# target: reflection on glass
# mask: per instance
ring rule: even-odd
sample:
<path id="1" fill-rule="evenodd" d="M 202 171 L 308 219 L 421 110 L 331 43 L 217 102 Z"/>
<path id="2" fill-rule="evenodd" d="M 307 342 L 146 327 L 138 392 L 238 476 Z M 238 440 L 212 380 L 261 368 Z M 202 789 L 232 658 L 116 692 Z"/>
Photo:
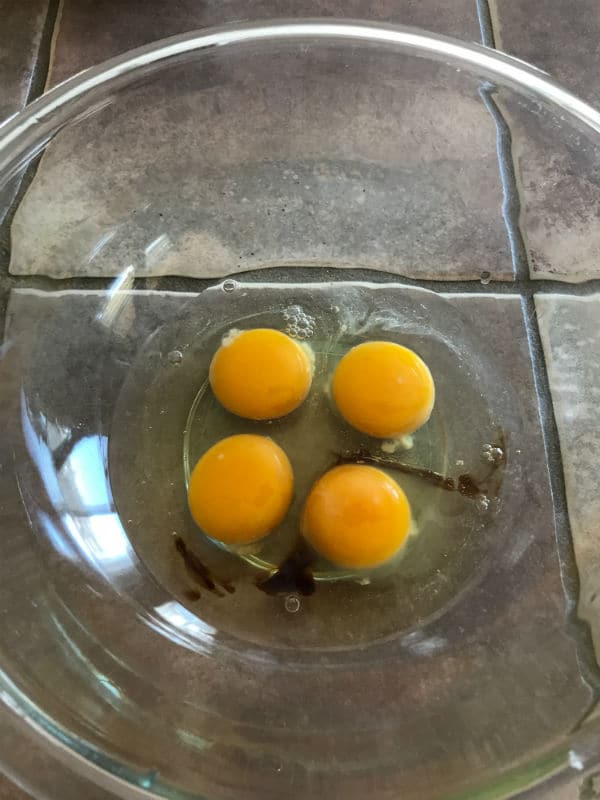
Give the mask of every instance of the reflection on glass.
<path id="1" fill-rule="evenodd" d="M 179 603 L 175 601 L 169 601 L 155 608 L 156 614 L 174 627 L 204 642 L 210 646 L 216 634 L 216 629 L 191 613 Z"/>
<path id="2" fill-rule="evenodd" d="M 75 551 L 109 577 L 128 570 L 134 565 L 134 554 L 115 508 L 107 472 L 107 438 L 105 434 L 83 435 L 77 430 L 47 419 L 43 414 L 35 414 L 30 403 L 22 392 L 21 397 L 21 417 L 26 445 L 47 494 L 48 501 L 56 514 L 52 515 L 41 509 L 37 509 L 37 520 L 44 533 L 55 549 L 67 558 L 75 558 Z"/>

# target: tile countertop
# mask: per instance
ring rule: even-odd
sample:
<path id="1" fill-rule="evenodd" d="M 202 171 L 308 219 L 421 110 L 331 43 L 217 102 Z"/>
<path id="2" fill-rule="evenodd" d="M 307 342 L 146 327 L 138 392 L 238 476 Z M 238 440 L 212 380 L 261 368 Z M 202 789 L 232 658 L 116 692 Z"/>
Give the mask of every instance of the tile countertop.
<path id="1" fill-rule="evenodd" d="M 185 0 L 175 3 L 152 0 L 32 0 L 22 3 L 0 0 L 0 119 L 12 115 L 42 91 L 82 69 L 131 48 L 176 33 L 229 21 L 292 16 L 346 16 L 411 25 L 496 47 L 543 68 L 583 98 L 600 107 L 600 7 L 597 0 L 581 0 L 575 4 L 559 0 L 540 0 L 532 15 L 530 0 L 424 0 L 376 0 L 368 5 L 362 0 L 305 0 L 299 5 L 291 0 L 234 0 L 227 2 Z M 569 156 L 548 163 L 516 111 L 503 110 L 510 135 L 510 153 L 516 201 L 515 225 L 520 227 L 524 244 L 520 265 L 511 261 L 507 238 L 499 214 L 485 216 L 486 203 L 497 211 L 503 195 L 492 139 L 478 144 L 495 165 L 482 192 L 482 226 L 498 225 L 498 255 L 493 277 L 511 281 L 514 269 L 534 280 L 550 278 L 527 309 L 540 323 L 533 336 L 539 367 L 544 373 L 541 390 L 552 400 L 560 448 L 549 456 L 562 460 L 573 545 L 581 579 L 580 614 L 589 621 L 596 646 L 600 640 L 600 614 L 597 609 L 600 551 L 594 547 L 594 523 L 600 515 L 594 481 L 575 481 L 576 473 L 594 474 L 587 466 L 598 462 L 600 427 L 595 411 L 600 395 L 600 371 L 593 359 L 598 350 L 600 298 L 586 282 L 600 277 L 600 218 L 588 197 L 598 189 L 592 176 L 574 192 L 561 177 L 572 172 Z M 10 274 L 18 276 L 21 289 L 35 274 L 88 277 L 63 263 L 47 264 L 18 235 L 60 189 L 60 176 L 45 159 L 24 202 L 18 196 L 18 186 L 12 186 L 0 196 L 0 207 L 11 211 L 3 225 L 0 210 L 0 323 L 8 303 Z M 50 756 L 16 737 L 14 746 L 28 751 L 40 796 L 52 797 L 60 769 Z M 526 794 L 532 800 L 574 800 L 597 797 L 597 778 L 588 778 L 581 787 L 574 784 Z M 476 277 L 477 258 L 472 265 L 449 264 L 447 280 Z M 0 778 L 0 800 L 25 800 L 28 796 L 7 779 Z M 581 397 L 574 410 L 568 397 L 575 385 Z M 78 797 L 79 785 L 63 791 L 63 799 Z M 13 253 L 9 248 L 11 221 L 13 225 Z M 57 223 L 48 217 L 48 236 Z M 583 282 L 573 294 L 570 283 Z M 568 201 L 570 214 L 563 213 Z"/>

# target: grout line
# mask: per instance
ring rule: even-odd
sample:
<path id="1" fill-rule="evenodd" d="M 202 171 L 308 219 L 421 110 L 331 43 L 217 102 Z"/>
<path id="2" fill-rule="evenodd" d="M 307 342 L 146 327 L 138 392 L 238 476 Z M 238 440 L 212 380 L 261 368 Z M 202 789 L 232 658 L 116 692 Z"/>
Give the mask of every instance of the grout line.
<path id="1" fill-rule="evenodd" d="M 494 48 L 496 47 L 492 18 L 489 5 L 487 0 L 476 0 L 476 6 L 482 44 L 487 47 Z"/>
<path id="2" fill-rule="evenodd" d="M 528 258 L 520 226 L 520 215 L 521 207 L 515 165 L 512 150 L 512 137 L 510 127 L 494 98 L 496 88 L 493 84 L 487 83 L 480 88 L 479 93 L 485 106 L 493 120 L 496 128 L 496 143 L 500 178 L 503 194 L 502 214 L 508 236 L 512 262 L 515 276 L 523 280 L 530 278 Z M 477 13 L 482 43 L 489 48 L 496 48 L 496 38 L 494 33 L 492 17 L 488 0 L 476 0 Z"/>
<path id="3" fill-rule="evenodd" d="M 51 88 L 50 80 L 53 68 L 55 57 L 56 43 L 60 28 L 64 9 L 64 0 L 50 0 L 53 7 L 54 17 L 47 55 L 47 61 L 44 84 L 42 91 L 46 91 Z"/>
<path id="4" fill-rule="evenodd" d="M 318 270 L 320 280 L 324 279 L 333 282 L 356 281 L 379 283 L 397 283 L 423 288 L 440 293 L 469 293 L 517 295 L 554 294 L 577 297 L 600 293 L 600 279 L 592 279 L 585 282 L 574 284 L 551 279 L 532 280 L 528 277 L 485 282 L 477 278 L 456 280 L 414 279 L 395 273 L 361 268 L 268 267 L 209 278 L 178 276 L 157 276 L 137 277 L 132 288 L 138 290 L 150 289 L 167 291 L 198 292 L 227 278 L 249 283 L 278 280 L 302 283 L 309 283 L 315 280 L 313 272 Z M 58 290 L 63 291 L 88 289 L 93 291 L 109 289 L 118 276 L 55 278 L 43 275 L 18 275 L 8 274 L 4 279 L 9 289 L 28 288 L 49 291 Z"/>
<path id="5" fill-rule="evenodd" d="M 62 0 L 49 0 L 47 15 L 45 21 L 38 51 L 38 57 L 34 66 L 33 75 L 27 98 L 27 103 L 31 102 L 38 97 L 45 91 L 49 74 L 51 60 L 57 28 L 57 23 L 59 16 L 59 10 L 62 5 Z"/>
<path id="6" fill-rule="evenodd" d="M 530 273 L 528 259 L 522 233 L 520 227 L 520 216 L 521 206 L 512 151 L 512 135 L 508 124 L 494 98 L 496 90 L 492 84 L 481 87 L 479 93 L 485 106 L 493 120 L 496 128 L 496 143 L 500 178 L 503 194 L 502 213 L 509 242 L 512 263 L 515 275 L 519 280 L 530 280 Z"/>
<path id="7" fill-rule="evenodd" d="M 578 601 L 580 593 L 580 585 L 569 515 L 558 428 L 555 415 L 542 340 L 537 318 L 534 293 L 530 291 L 522 296 L 523 314 L 527 333 L 538 404 L 555 518 L 556 541 L 561 573 L 567 604 L 567 623 L 575 643 L 580 670 L 593 695 L 590 707 L 583 717 L 587 716 L 600 698 L 600 669 L 595 657 L 590 625 L 578 616 Z"/>

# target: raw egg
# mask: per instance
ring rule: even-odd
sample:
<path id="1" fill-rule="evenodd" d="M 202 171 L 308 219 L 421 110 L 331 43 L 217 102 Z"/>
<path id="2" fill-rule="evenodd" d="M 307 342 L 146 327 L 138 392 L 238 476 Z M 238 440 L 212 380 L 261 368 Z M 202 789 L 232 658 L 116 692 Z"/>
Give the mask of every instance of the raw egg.
<path id="1" fill-rule="evenodd" d="M 207 535 L 221 542 L 232 545 L 247 544 L 259 540 L 269 534 L 284 518 L 288 510 L 293 494 L 293 470 L 285 453 L 271 438 L 250 434 L 240 434 L 223 439 L 208 450 L 197 463 L 190 477 L 188 492 L 189 507 L 194 520 Z"/>
<path id="2" fill-rule="evenodd" d="M 412 433 L 430 418 L 435 398 L 435 387 L 429 368 L 415 352 L 396 343 L 381 341 L 374 341 L 361 344 L 353 348 L 341 359 L 334 373 L 332 389 L 336 406 L 346 421 L 361 432 L 380 438 L 392 438 Z"/>
<path id="3" fill-rule="evenodd" d="M 313 486 L 304 506 L 301 522 L 302 534 L 315 550 L 332 563 L 340 567 L 360 569 L 375 567 L 384 563 L 397 553 L 407 538 L 411 523 L 410 507 L 405 494 L 398 484 L 384 472 L 374 467 L 362 465 L 345 465 L 336 467 L 325 473 Z"/>
<path id="4" fill-rule="evenodd" d="M 239 332 L 234 330 L 226 337 L 212 359 L 209 376 L 212 389 L 219 402 L 228 410 L 236 415 L 254 420 L 266 420 L 282 417 L 297 408 L 307 396 L 311 385 L 313 368 L 309 348 L 302 346 L 287 335 L 278 330 L 259 328 Z"/>

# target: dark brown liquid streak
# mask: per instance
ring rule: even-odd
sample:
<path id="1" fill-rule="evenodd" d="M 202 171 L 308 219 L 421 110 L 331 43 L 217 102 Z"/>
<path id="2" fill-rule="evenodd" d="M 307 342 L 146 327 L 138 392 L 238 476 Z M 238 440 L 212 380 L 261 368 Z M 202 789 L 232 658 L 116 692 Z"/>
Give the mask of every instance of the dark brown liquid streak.
<path id="1" fill-rule="evenodd" d="M 495 486 L 492 481 L 500 466 L 506 465 L 506 435 L 500 430 L 496 441 L 490 446 L 498 449 L 502 455 L 495 461 L 487 476 L 477 479 L 468 473 L 461 474 L 456 479 L 428 469 L 372 455 L 368 450 L 337 454 L 334 466 L 345 464 L 366 464 L 400 472 L 424 479 L 441 489 L 447 491 L 455 491 L 469 499 L 494 496 L 499 491 L 500 480 Z M 300 535 L 293 549 L 280 566 L 265 579 L 257 577 L 255 584 L 260 591 L 272 596 L 296 591 L 305 596 L 309 596 L 316 591 L 316 583 L 311 569 L 317 557 Z M 219 596 L 224 596 L 207 568 L 195 554 L 189 551 L 181 537 L 176 537 L 175 546 L 182 557 L 189 573 L 203 586 Z M 231 583 L 218 582 L 229 594 L 235 590 Z M 189 591 L 187 599 L 199 599 L 200 593 Z"/>
<path id="2" fill-rule="evenodd" d="M 225 596 L 220 587 L 230 594 L 235 592 L 235 587 L 228 582 L 214 579 L 209 570 L 197 555 L 188 549 L 187 545 L 181 537 L 177 536 L 175 539 L 175 547 L 182 557 L 186 569 L 191 577 L 204 588 L 218 596 Z M 196 592 L 199 596 L 194 598 L 196 600 L 200 599 L 200 595 Z"/>

